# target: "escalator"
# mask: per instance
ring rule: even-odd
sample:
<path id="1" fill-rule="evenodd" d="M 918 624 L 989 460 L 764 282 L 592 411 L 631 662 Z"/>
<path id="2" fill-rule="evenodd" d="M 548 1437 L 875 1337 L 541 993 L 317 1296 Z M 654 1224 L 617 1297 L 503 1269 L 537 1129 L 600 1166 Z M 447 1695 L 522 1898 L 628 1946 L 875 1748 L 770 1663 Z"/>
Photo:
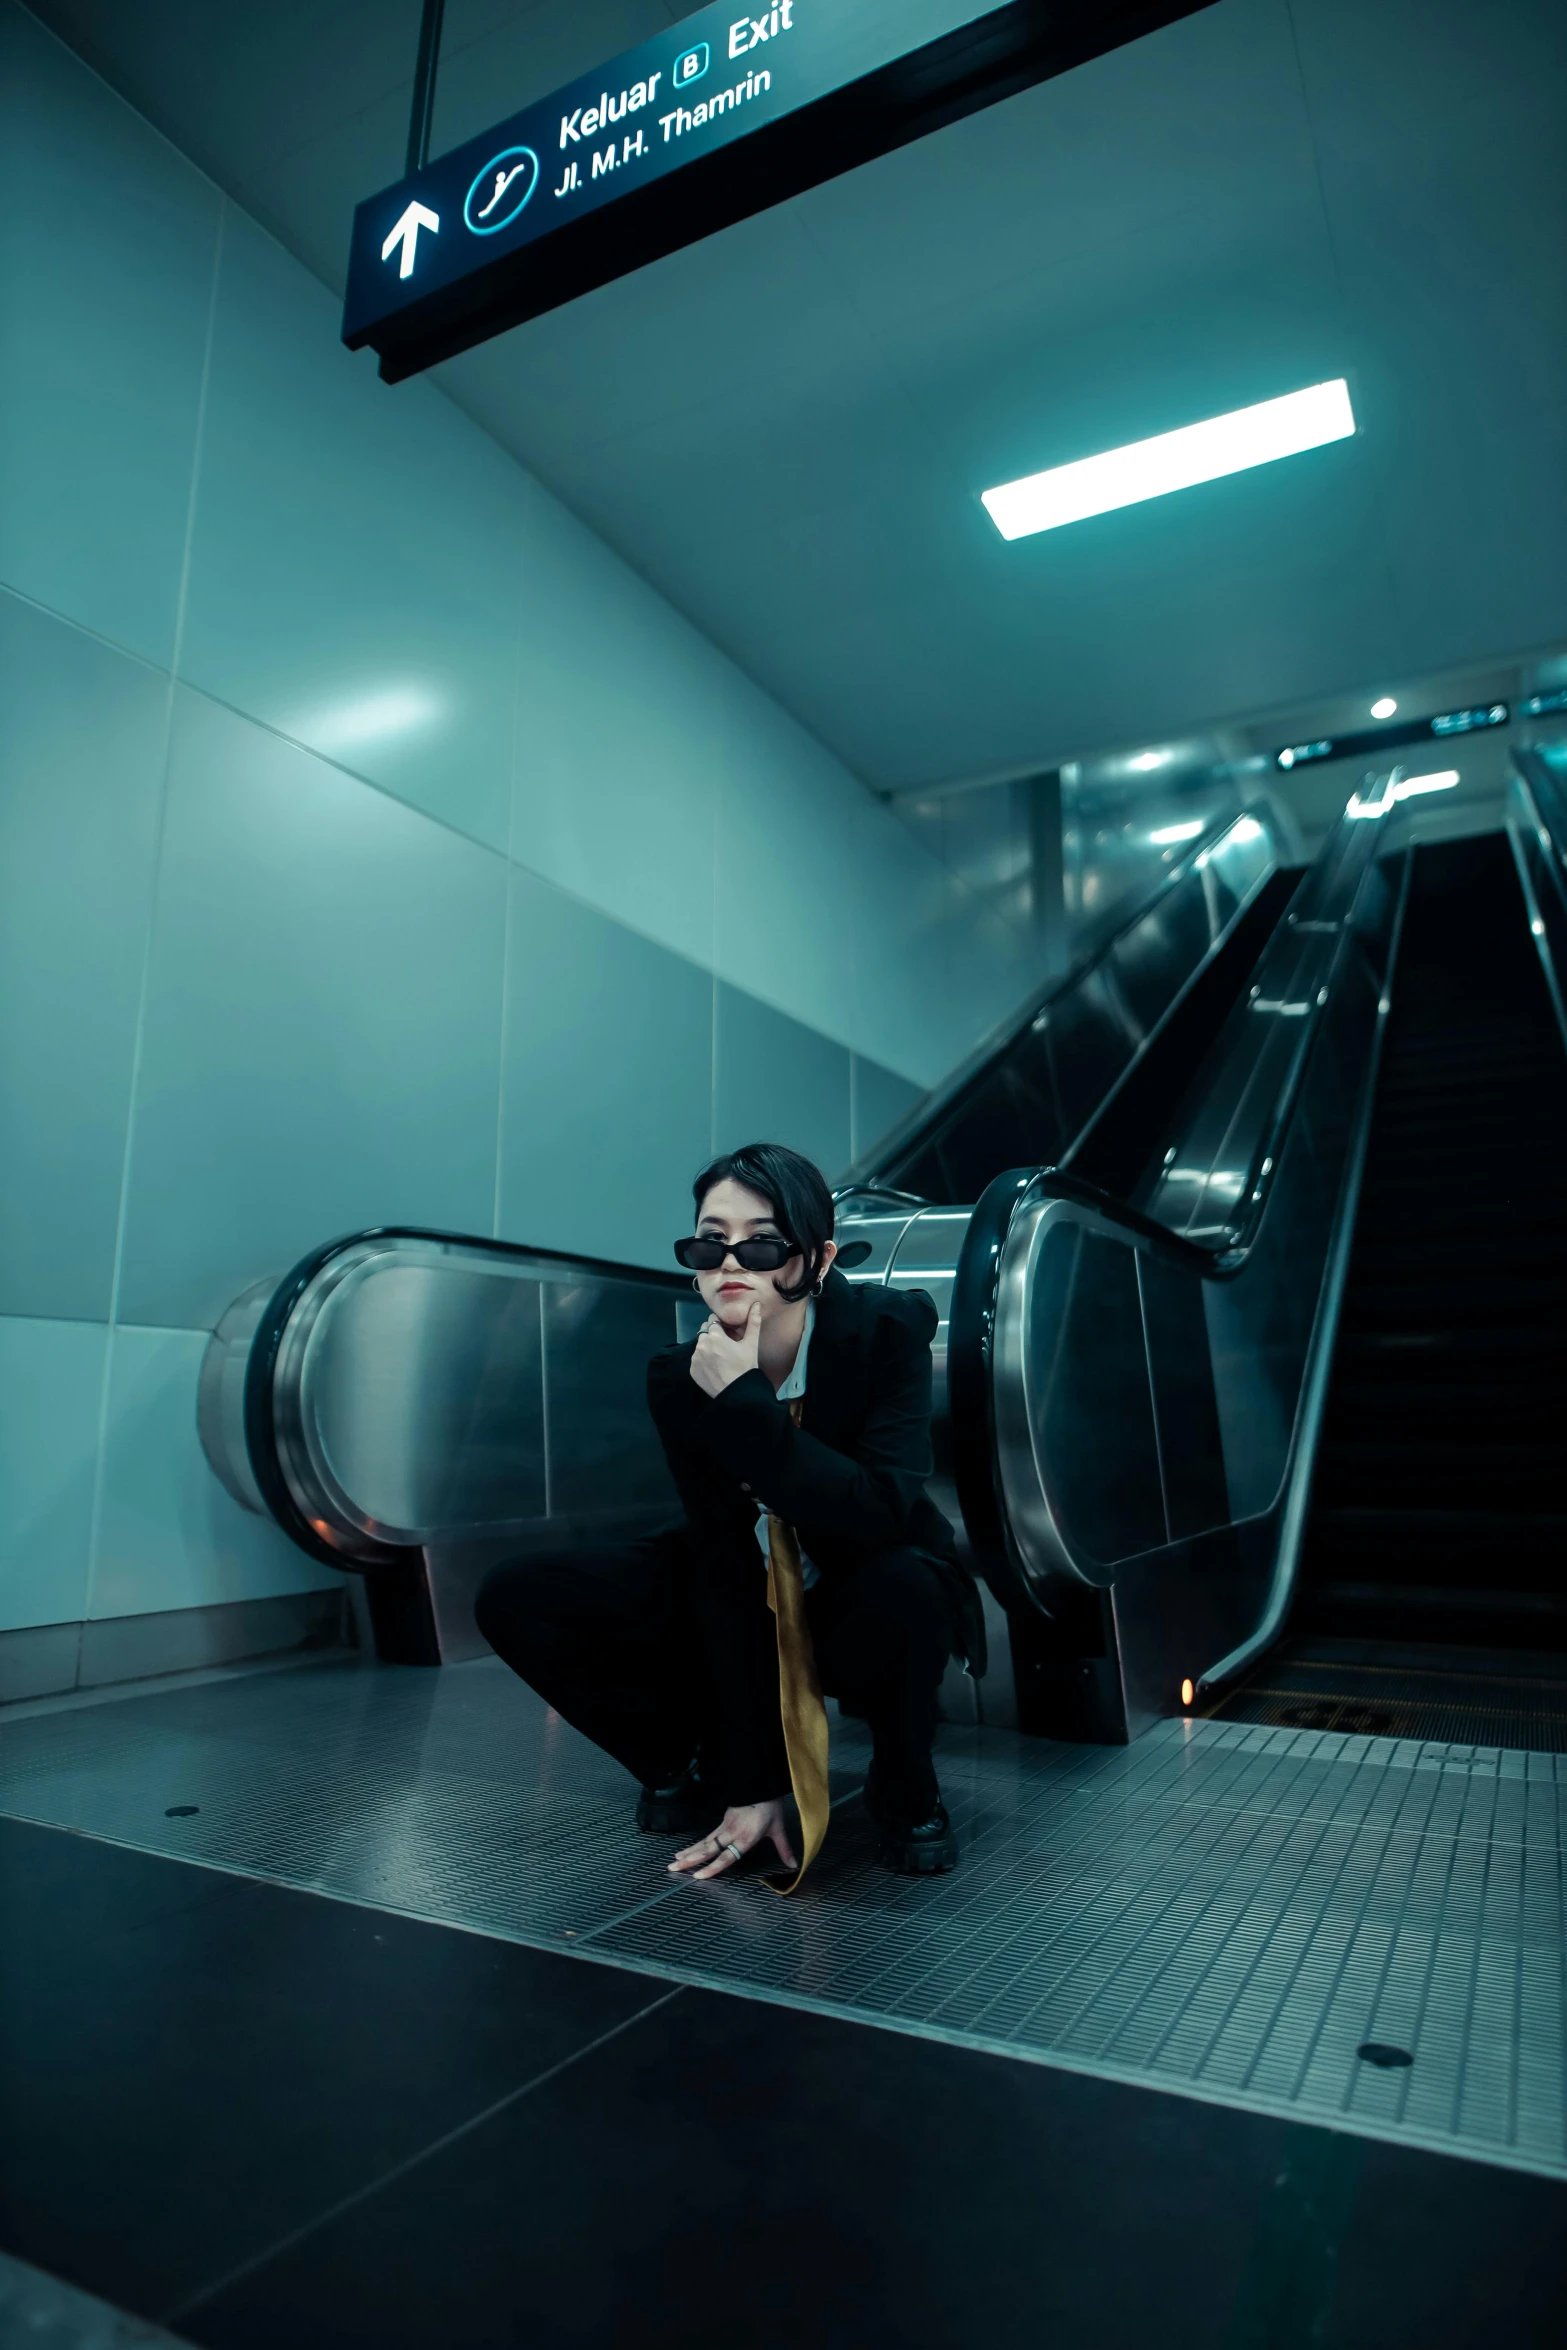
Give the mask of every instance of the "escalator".
<path id="1" fill-rule="evenodd" d="M 1296 1593 L 1285 1640 L 1216 1710 L 1230 1719 L 1567 1751 L 1567 1508 L 1560 1453 L 1567 1412 L 1567 1053 L 1540 949 L 1544 920 L 1524 899 L 1511 842 L 1502 834 L 1415 849 Z"/>
<path id="2" fill-rule="evenodd" d="M 1131 1197 L 1146 1174 L 1151 1139 L 1175 1112 L 1301 883 L 1301 871 L 1281 862 L 1267 812 L 1260 807 L 1214 829 L 1173 866 L 1154 895 L 1097 953 L 1045 991 L 886 1138 L 838 1197 L 882 1191 L 945 1207 L 974 1202 L 998 1171 L 1017 1164 L 1055 1164 L 1119 1196 Z"/>
<path id="3" fill-rule="evenodd" d="M 434 1663 L 477 1652 L 470 1593 L 492 1559 L 530 1546 L 620 1539 L 666 1516 L 675 1499 L 642 1400 L 642 1365 L 699 1312 L 682 1277 L 472 1237 L 397 1228 L 359 1232 L 325 1242 L 285 1275 L 255 1281 L 222 1318 L 203 1363 L 198 1420 L 212 1469 L 242 1506 L 270 1515 L 311 1557 L 349 1572 L 363 1636 L 387 1659 Z M 1220 821 L 1177 854 L 1148 902 L 1091 956 L 1028 1004 L 896 1134 L 839 1195 L 840 1261 L 850 1277 L 921 1285 L 935 1294 L 942 1318 L 934 1350 L 937 1438 L 943 1476 L 951 1474 L 946 1384 L 948 1311 L 971 1198 L 1008 1163 L 1081 1165 L 1129 1190 L 1150 1172 L 1152 1148 L 1296 895 L 1300 877 L 1284 865 L 1270 812 L 1260 807 Z"/>
<path id="4" fill-rule="evenodd" d="M 1305 875 L 1276 873 L 1120 1071 L 1076 1130 L 1050 1132 L 1032 1108 L 1050 1078 L 1056 1106 L 1068 1095 L 1048 1057 L 1052 1043 L 1102 1034 L 1082 1002 L 1049 1006 L 888 1149 L 882 1179 L 840 1199 L 840 1234 L 866 1256 L 850 1278 L 927 1288 L 939 1303 L 935 1491 L 1004 1616 L 1016 1703 L 1007 1717 L 982 1700 L 982 1716 L 1061 1738 L 1124 1740 L 1180 1705 L 1180 1690 L 1242 1654 L 1274 1612 L 1279 1551 L 1291 1548 L 1311 1382 L 1322 1352 L 1322 1300 L 1378 1017 L 1404 868 L 1386 833 L 1395 800 L 1385 788 L 1354 798 Z M 1126 993 L 1147 947 L 1126 937 L 1117 969 L 1093 975 L 1100 1002 Z"/>
<path id="5" fill-rule="evenodd" d="M 838 1195 L 841 1261 L 851 1280 L 927 1289 L 940 1309 L 934 1353 L 938 1491 L 1005 1620 L 1016 1709 L 981 1713 L 1051 1737 L 1122 1741 L 1175 1712 L 1538 1746 L 1560 1743 L 1567 1644 L 1566 1518 L 1552 1473 L 1567 1372 L 1563 1169 L 1567 1136 L 1567 806 L 1561 770 L 1518 753 L 1506 834 L 1444 847 L 1415 846 L 1396 771 L 1364 783 L 1304 875 L 1285 868 L 1261 810 L 1214 829 L 1108 946 L 1029 1007 L 877 1150 Z M 448 1234 L 350 1234 L 238 1299 L 208 1349 L 200 1411 L 207 1456 L 236 1498 L 271 1515 L 312 1555 L 353 1571 L 381 1655 L 434 1663 L 475 1651 L 470 1593 L 495 1556 L 636 1530 L 672 1500 L 641 1398 L 641 1363 L 699 1312 L 678 1277 Z"/>

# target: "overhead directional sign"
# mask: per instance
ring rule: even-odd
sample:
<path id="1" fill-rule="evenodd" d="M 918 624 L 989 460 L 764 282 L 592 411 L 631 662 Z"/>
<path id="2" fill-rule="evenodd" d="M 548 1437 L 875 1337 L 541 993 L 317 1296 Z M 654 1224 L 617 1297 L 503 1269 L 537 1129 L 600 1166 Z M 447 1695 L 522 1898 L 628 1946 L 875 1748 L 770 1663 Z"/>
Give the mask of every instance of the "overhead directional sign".
<path id="1" fill-rule="evenodd" d="M 374 347 L 386 381 L 397 381 L 684 245 L 1213 2 L 1206 0 L 873 0 L 761 0 L 720 0 L 357 207 L 342 335 L 351 348 Z"/>

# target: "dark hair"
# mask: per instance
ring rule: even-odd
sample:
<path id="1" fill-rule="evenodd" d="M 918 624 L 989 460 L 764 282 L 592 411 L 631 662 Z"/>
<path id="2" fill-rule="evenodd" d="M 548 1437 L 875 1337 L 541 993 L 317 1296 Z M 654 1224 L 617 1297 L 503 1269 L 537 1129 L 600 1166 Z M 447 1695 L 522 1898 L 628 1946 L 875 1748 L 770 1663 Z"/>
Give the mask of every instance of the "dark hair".
<path id="1" fill-rule="evenodd" d="M 770 1143 L 752 1143 L 715 1158 L 696 1178 L 692 1190 L 699 1217 L 705 1197 L 718 1184 L 731 1179 L 766 1199 L 781 1233 L 793 1242 L 804 1260 L 801 1282 L 791 1288 L 778 1283 L 780 1294 L 796 1302 L 812 1292 L 820 1278 L 824 1250 L 834 1233 L 834 1206 L 831 1193 L 819 1169 L 804 1156 L 784 1146 Z"/>

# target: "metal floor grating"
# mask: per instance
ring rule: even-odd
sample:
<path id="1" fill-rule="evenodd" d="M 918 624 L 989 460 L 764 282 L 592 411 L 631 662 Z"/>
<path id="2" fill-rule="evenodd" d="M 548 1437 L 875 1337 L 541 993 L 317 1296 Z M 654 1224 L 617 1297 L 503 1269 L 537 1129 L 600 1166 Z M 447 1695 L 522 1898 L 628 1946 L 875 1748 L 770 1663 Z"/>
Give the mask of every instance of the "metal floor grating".
<path id="1" fill-rule="evenodd" d="M 331 1661 L 0 1721 L 0 1812 L 465 1928 L 1124 2080 L 1567 2176 L 1563 1826 L 1567 1760 L 1547 1753 L 1442 1745 L 1221 1721 L 1169 1722 L 1127 1750 L 1063 1746 L 948 1725 L 937 1749 L 944 1791 L 964 1846 L 962 1867 L 942 1880 L 895 1880 L 877 1868 L 856 1791 L 867 1750 L 858 1724 L 834 1722 L 835 1825 L 804 1897 L 783 1903 L 751 1876 L 695 1887 L 664 1876 L 668 1847 L 631 1828 L 629 1781 L 493 1662 L 424 1672 Z M 1356 2057 L 1366 2041 L 1410 2051 L 1411 2066 L 1381 2070 Z"/>
<path id="2" fill-rule="evenodd" d="M 1374 1736 L 1567 1754 L 1567 1657 L 1551 1653 L 1523 1654 L 1476 1649 L 1459 1653 L 1442 1647 L 1306 1638 L 1276 1648 L 1248 1678 L 1224 1694 L 1212 1708 L 1212 1718 L 1270 1726 L 1358 1732 Z"/>

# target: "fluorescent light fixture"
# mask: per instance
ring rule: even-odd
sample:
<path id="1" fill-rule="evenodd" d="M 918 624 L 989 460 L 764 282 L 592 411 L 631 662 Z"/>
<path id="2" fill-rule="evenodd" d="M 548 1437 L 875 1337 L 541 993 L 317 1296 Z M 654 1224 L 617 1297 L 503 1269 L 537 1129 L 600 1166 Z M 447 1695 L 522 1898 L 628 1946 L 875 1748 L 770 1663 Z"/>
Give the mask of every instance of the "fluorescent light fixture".
<path id="1" fill-rule="evenodd" d="M 1151 844 L 1163 846 L 1175 844 L 1198 837 L 1204 828 L 1203 819 L 1196 819 L 1156 830 L 1149 835 Z"/>
<path id="2" fill-rule="evenodd" d="M 1131 770 L 1141 773 L 1152 772 L 1170 761 L 1174 754 L 1167 751 L 1148 751 L 1132 757 L 1128 763 Z"/>
<path id="3" fill-rule="evenodd" d="M 983 491 L 981 500 L 1004 538 L 1012 540 L 1221 477 L 1354 435 L 1356 428 L 1346 380 L 1337 379 Z"/>
<path id="4" fill-rule="evenodd" d="M 1445 770 L 1398 780 L 1394 786 L 1394 797 L 1399 800 L 1456 787 L 1460 780 L 1459 770 Z"/>
<path id="5" fill-rule="evenodd" d="M 1227 837 L 1234 843 L 1248 843 L 1262 836 L 1263 826 L 1254 818 L 1243 815 L 1232 826 Z"/>
<path id="6" fill-rule="evenodd" d="M 1398 704 L 1392 696 L 1382 696 L 1371 705 L 1370 714 L 1374 720 L 1382 721 L 1396 714 Z"/>

